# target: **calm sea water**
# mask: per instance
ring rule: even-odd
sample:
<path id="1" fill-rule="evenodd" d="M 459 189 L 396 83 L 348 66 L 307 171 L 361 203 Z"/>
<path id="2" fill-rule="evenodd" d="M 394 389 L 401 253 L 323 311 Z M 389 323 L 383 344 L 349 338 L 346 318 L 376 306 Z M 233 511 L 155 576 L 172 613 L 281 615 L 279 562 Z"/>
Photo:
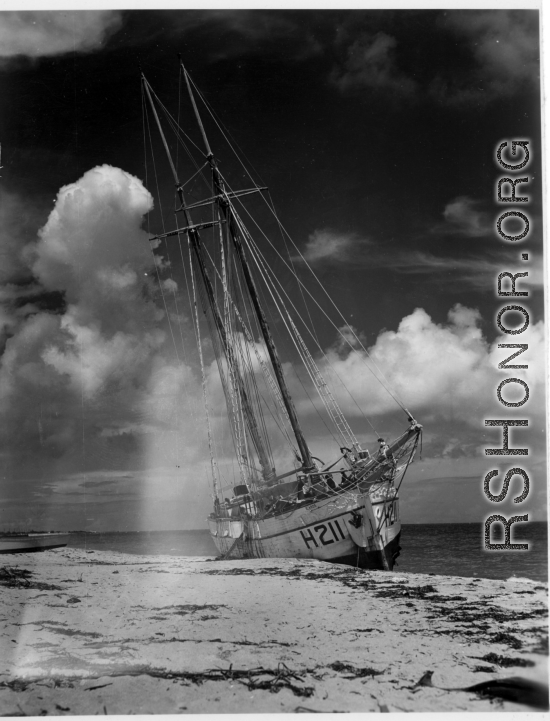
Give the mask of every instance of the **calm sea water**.
<path id="1" fill-rule="evenodd" d="M 548 578 L 547 523 L 522 524 L 513 529 L 518 540 L 530 542 L 530 550 L 526 552 L 514 551 L 483 551 L 482 538 L 483 527 L 479 524 L 416 524 L 403 526 L 401 543 L 402 549 L 396 571 L 504 579 L 514 576 L 547 582 Z M 191 531 L 170 531 L 82 534 L 71 534 L 69 546 L 89 550 L 104 550 L 143 555 L 214 556 L 218 554 L 207 530 Z"/>

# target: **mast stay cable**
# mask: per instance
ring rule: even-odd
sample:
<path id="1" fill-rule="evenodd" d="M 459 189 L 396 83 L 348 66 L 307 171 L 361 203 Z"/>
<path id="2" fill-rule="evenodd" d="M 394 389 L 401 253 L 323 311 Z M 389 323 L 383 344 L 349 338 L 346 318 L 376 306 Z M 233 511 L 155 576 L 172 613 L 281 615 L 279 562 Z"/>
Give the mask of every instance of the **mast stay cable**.
<path id="1" fill-rule="evenodd" d="M 402 401 L 394 394 L 386 384 L 389 382 L 351 326 L 325 288 L 276 214 L 273 209 L 262 195 L 264 201 L 279 225 L 298 253 L 313 277 L 321 288 L 338 314 L 349 329 L 354 338 L 386 383 L 377 376 L 366 362 L 362 359 L 364 364 L 404 412 L 411 416 L 409 412 Z M 213 111 L 186 71 L 187 77 L 193 85 L 194 90 L 200 98 L 231 149 L 252 182 L 255 183 L 248 169 L 243 163 L 224 130 L 222 123 L 218 121 Z M 269 240 L 269 242 L 278 254 L 297 281 L 306 291 L 319 308 L 323 310 L 292 268 L 281 255 Z M 352 350 L 356 350 L 349 340 L 333 322 L 332 324 L 344 341 L 349 345 Z M 324 311 L 324 315 L 328 317 Z"/>

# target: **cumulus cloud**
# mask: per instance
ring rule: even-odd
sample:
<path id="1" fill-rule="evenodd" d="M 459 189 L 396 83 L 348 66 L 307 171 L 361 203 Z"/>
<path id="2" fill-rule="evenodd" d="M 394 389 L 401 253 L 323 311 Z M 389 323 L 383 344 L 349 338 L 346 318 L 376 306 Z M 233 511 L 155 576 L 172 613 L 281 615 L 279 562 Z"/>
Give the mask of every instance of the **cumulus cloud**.
<path id="1" fill-rule="evenodd" d="M 24 245 L 20 269 L 31 279 L 24 287 L 5 283 L 0 323 L 10 328 L 0 360 L 0 440 L 3 466 L 21 506 L 25 499 L 43 498 L 37 506 L 51 504 L 51 482 L 55 479 L 55 498 L 73 509 L 83 495 L 77 488 L 89 472 L 102 483 L 85 486 L 86 502 L 96 515 L 95 527 L 105 527 L 109 514 L 102 522 L 105 481 L 112 485 L 122 519 L 130 504 L 139 505 L 139 521 L 134 519 L 131 527 L 163 527 L 167 506 L 158 503 L 187 492 L 176 525 L 196 525 L 197 509 L 205 513 L 209 497 L 211 470 L 200 375 L 190 319 L 176 308 L 172 294 L 179 290 L 177 278 L 157 251 L 153 259 L 148 234 L 141 228 L 143 216 L 152 209 L 152 199 L 139 180 L 124 171 L 105 165 L 89 171 L 76 182 L 60 189 L 54 207 L 35 241 Z M 213 361 L 211 349 L 204 344 L 212 432 L 224 484 L 232 485 L 235 477 L 234 453 L 217 363 Z M 58 302 L 50 309 L 31 305 L 32 294 L 54 294 Z M 23 302 L 28 311 L 19 317 L 14 314 L 14 302 Z M 261 381 L 260 364 L 254 359 L 253 366 Z M 274 457 L 281 459 L 281 451 L 274 446 Z M 155 265 L 161 270 L 160 279 L 152 271 Z"/>
<path id="2" fill-rule="evenodd" d="M 116 168 L 101 165 L 60 190 L 54 208 L 35 242 L 19 243 L 22 250 L 10 272 L 5 273 L 1 297 L 5 300 L 0 320 L 9 330 L 0 362 L 0 438 L 3 468 L 22 507 L 26 498 L 42 498 L 51 505 L 49 483 L 56 479 L 55 497 L 67 499 L 89 475 L 99 483 L 85 486 L 87 503 L 95 503 L 99 514 L 107 481 L 125 503 L 140 503 L 142 527 L 156 527 L 164 511 L 150 500 L 162 496 L 169 507 L 171 497 L 186 495 L 178 523 L 196 524 L 196 509 L 207 509 L 210 468 L 200 378 L 194 361 L 180 362 L 174 344 L 178 337 L 184 342 L 192 332 L 185 316 L 164 305 L 159 293 L 177 291 L 177 278 L 162 277 L 157 283 L 147 234 L 141 228 L 143 216 L 152 208 L 152 198 L 136 178 Z M 389 384 L 425 425 L 454 424 L 446 439 L 429 438 L 435 453 L 452 459 L 477 448 L 470 430 L 484 411 L 501 410 L 494 392 L 502 373 L 495 369 L 506 353 L 483 338 L 478 311 L 457 305 L 449 312 L 447 323 L 437 324 L 420 308 L 402 320 L 396 331 L 382 331 L 369 353 Z M 353 344 L 335 343 L 326 353 L 329 363 L 353 393 L 353 401 L 336 380 L 335 392 L 346 415 L 357 417 L 357 403 L 368 416 L 382 418 L 394 410 L 396 405 L 365 367 L 369 362 L 349 325 L 340 330 Z M 234 456 L 217 365 L 205 348 L 212 428 L 225 484 L 235 480 Z M 532 393 L 526 412 L 540 416 L 536 399 L 543 396 L 542 363 L 514 374 L 528 382 Z M 534 325 L 520 339 L 530 344 L 524 363 L 543 356 L 542 324 Z M 298 382 L 291 384 L 301 413 L 311 413 L 311 406 Z M 273 448 L 276 464 L 289 464 L 292 459 L 282 444 Z M 330 382 L 335 379 L 327 361 L 317 361 Z M 338 249 L 339 257 L 349 257 L 350 239 Z M 181 335 L 169 333 L 168 319 L 180 325 Z M 324 445 L 324 435 L 313 439 L 312 448 Z M 49 309 L 43 302 L 48 293 L 55 299 Z M 261 378 L 259 364 L 254 360 L 253 368 Z"/>
<path id="3" fill-rule="evenodd" d="M 339 328 L 339 334 L 333 347 L 338 352 L 347 354 L 349 348 L 353 348 L 355 349 L 360 348 L 361 344 L 366 343 L 366 337 L 364 333 L 357 330 L 354 326 L 347 324 Z"/>
<path id="4" fill-rule="evenodd" d="M 397 39 L 383 32 L 373 34 L 364 32 L 348 47 L 346 57 L 342 64 L 331 71 L 330 80 L 342 91 L 365 88 L 391 90 L 401 95 L 409 95 L 413 93 L 417 86 L 415 81 L 399 70 L 396 58 Z"/>
<path id="5" fill-rule="evenodd" d="M 320 229 L 314 231 L 309 237 L 304 249 L 302 256 L 297 256 L 292 259 L 298 261 L 304 260 L 311 264 L 314 264 L 329 261 L 347 262 L 356 258 L 356 253 L 360 253 L 363 248 L 368 244 L 367 240 L 360 238 L 354 234 L 337 232 L 329 229 Z"/>
<path id="6" fill-rule="evenodd" d="M 78 11 L 5 11 L 0 14 L 0 57 L 7 58 L 17 56 L 39 57 L 57 55 L 69 52 L 88 52 L 101 47 L 109 35 L 121 26 L 121 12 L 111 10 L 80 10 Z"/>
<path id="7" fill-rule="evenodd" d="M 0 365 L 1 429 L 3 446 L 9 448 L 14 468 L 40 463 L 57 463 L 56 469 L 71 469 L 83 451 L 91 468 L 101 467 L 102 459 L 113 469 L 129 466 L 137 469 L 152 462 L 153 438 L 165 437 L 167 427 L 181 429 L 188 425 L 187 439 L 193 435 L 192 419 L 176 412 L 184 385 L 190 398 L 197 398 L 196 386 L 191 369 L 179 363 L 167 327 L 166 314 L 159 297 L 160 289 L 149 272 L 153 264 L 147 233 L 141 229 L 142 218 L 152 207 L 152 199 L 139 180 L 117 168 L 102 166 L 87 172 L 80 180 L 59 190 L 55 206 L 35 243 L 27 244 L 22 255 L 34 279 L 30 287 L 59 295 L 64 301 L 51 311 L 38 308 L 14 322 L 9 304 L 5 312 L 12 324 Z M 170 392 L 164 388 L 167 377 L 173 384 Z M 201 443 L 192 443 L 194 453 Z"/>
<path id="8" fill-rule="evenodd" d="M 505 357 L 497 344 L 509 342 L 505 336 L 490 344 L 484 336 L 480 327 L 480 311 L 457 304 L 449 311 L 447 323 L 436 324 L 423 309 L 419 308 L 401 321 L 396 331 L 384 330 L 369 351 L 370 360 L 363 350 L 352 350 L 344 354 L 336 349 L 329 350 L 324 367 L 327 377 L 334 377 L 333 373 L 345 381 L 346 387 L 353 391 L 353 401 L 340 385 L 338 396 L 344 411 L 355 416 L 358 412 L 357 403 L 368 416 L 383 415 L 398 407 L 375 376 L 380 379 L 402 399 L 406 407 L 427 423 L 451 421 L 479 428 L 482 414 L 502 411 L 502 407 L 496 398 L 496 386 L 506 376 L 496 368 Z M 526 412 L 540 415 L 545 411 L 537 399 L 544 398 L 544 365 L 537 360 L 544 356 L 543 324 L 541 320 L 522 335 L 521 342 L 529 344 L 529 351 L 523 362 L 531 366 L 526 370 L 514 370 L 514 375 L 528 382 L 531 392 L 531 399 L 525 406 Z"/>
<path id="9" fill-rule="evenodd" d="M 62 187 L 57 197 L 55 207 L 39 234 L 40 239 L 31 251 L 26 251 L 34 273 L 46 289 L 64 289 L 69 301 L 99 285 L 106 293 L 123 291 L 137 284 L 137 272 L 144 272 L 153 262 L 146 243 L 147 235 L 139 229 L 142 217 L 152 208 L 152 199 L 139 180 L 121 170 L 105 165 L 90 170 L 76 183 Z"/>

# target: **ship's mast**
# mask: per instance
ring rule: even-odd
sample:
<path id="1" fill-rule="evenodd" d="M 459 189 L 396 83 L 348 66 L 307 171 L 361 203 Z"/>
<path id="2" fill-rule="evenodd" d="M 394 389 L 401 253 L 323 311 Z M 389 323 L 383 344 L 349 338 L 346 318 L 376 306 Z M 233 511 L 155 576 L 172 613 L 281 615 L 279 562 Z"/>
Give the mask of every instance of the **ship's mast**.
<path id="1" fill-rule="evenodd" d="M 224 183 L 219 171 L 216 160 L 211 150 L 201 118 L 196 104 L 187 72 L 180 59 L 180 63 L 185 79 L 187 88 L 192 105 L 203 139 L 206 151 L 206 156 L 211 169 L 218 205 L 226 222 L 243 271 L 243 275 L 254 307 L 280 390 L 281 394 L 301 454 L 304 471 L 315 467 L 306 441 L 299 424 L 294 404 L 287 387 L 279 357 L 264 313 L 260 303 L 258 294 L 245 253 L 240 233 L 231 210 L 231 206 L 226 192 Z"/>
<path id="2" fill-rule="evenodd" d="M 193 226 L 190 212 L 186 208 L 184 192 L 177 173 L 151 94 L 149 84 L 142 73 L 142 82 L 160 134 L 168 159 L 176 186 L 179 200 L 184 211 L 187 226 L 186 231 L 193 249 L 199 270 L 207 295 L 214 319 L 229 365 L 233 368 L 237 368 L 232 346 L 228 339 L 225 326 L 217 306 L 214 290 L 205 265 L 198 228 L 201 224 Z M 275 476 L 274 469 L 270 467 L 267 453 L 245 388 L 240 374 L 236 371 L 238 389 L 251 436 L 258 455 L 264 479 L 268 481 Z"/>

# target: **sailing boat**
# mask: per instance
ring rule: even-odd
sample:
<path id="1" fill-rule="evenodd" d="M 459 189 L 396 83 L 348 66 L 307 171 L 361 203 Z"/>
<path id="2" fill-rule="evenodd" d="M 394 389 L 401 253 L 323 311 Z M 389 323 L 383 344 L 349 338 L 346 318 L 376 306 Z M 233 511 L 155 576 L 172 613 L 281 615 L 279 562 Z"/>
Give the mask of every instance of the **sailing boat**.
<path id="1" fill-rule="evenodd" d="M 0 554 L 9 553 L 24 553 L 56 549 L 67 546 L 69 539 L 68 533 L 46 531 L 40 532 L 34 532 L 0 532 Z"/>
<path id="2" fill-rule="evenodd" d="M 186 244 L 192 313 L 202 375 L 202 386 L 209 445 L 213 506 L 207 525 L 222 558 L 312 558 L 372 569 L 391 570 L 400 551 L 399 488 L 420 442 L 422 428 L 395 395 L 388 390 L 406 415 L 407 425 L 391 443 L 375 436 L 378 448 L 371 450 L 359 442 L 298 327 L 302 318 L 286 287 L 266 258 L 261 242 L 257 242 L 243 220 L 249 213 L 244 196 L 258 194 L 278 222 L 273 207 L 266 199 L 267 188 L 254 182 L 251 188 L 233 189 L 214 155 L 196 102 L 199 98 L 209 108 L 180 60 L 180 83 L 183 79 L 204 149 L 195 173 L 182 183 L 158 112 L 163 112 L 177 139 L 189 153 L 189 142 L 178 121 L 166 110 L 142 72 L 144 123 L 148 123 L 150 110 L 166 153 L 176 188 L 176 218 L 183 217 L 184 224 L 149 239 L 156 244 L 178 242 L 182 261 Z M 314 457 L 296 409 L 272 330 L 282 323 L 327 415 L 334 444 L 326 461 Z M 230 427 L 232 475 L 225 455 L 225 471 L 219 451 L 224 442 L 215 436 L 216 417 L 208 393 L 209 389 L 198 309 L 199 303 L 206 318 L 210 341 L 208 349 L 214 353 L 225 400 L 224 414 Z M 188 201 L 185 194 L 206 175 L 206 196 Z M 267 235 L 260 233 L 263 242 L 280 254 Z M 268 322 L 267 311 L 278 313 L 278 322 Z M 306 289 L 297 275 L 293 274 L 302 294 Z M 293 264 L 283 261 L 291 274 Z M 387 387 L 379 372 L 374 375 Z M 286 364 L 293 371 L 298 363 Z"/>

